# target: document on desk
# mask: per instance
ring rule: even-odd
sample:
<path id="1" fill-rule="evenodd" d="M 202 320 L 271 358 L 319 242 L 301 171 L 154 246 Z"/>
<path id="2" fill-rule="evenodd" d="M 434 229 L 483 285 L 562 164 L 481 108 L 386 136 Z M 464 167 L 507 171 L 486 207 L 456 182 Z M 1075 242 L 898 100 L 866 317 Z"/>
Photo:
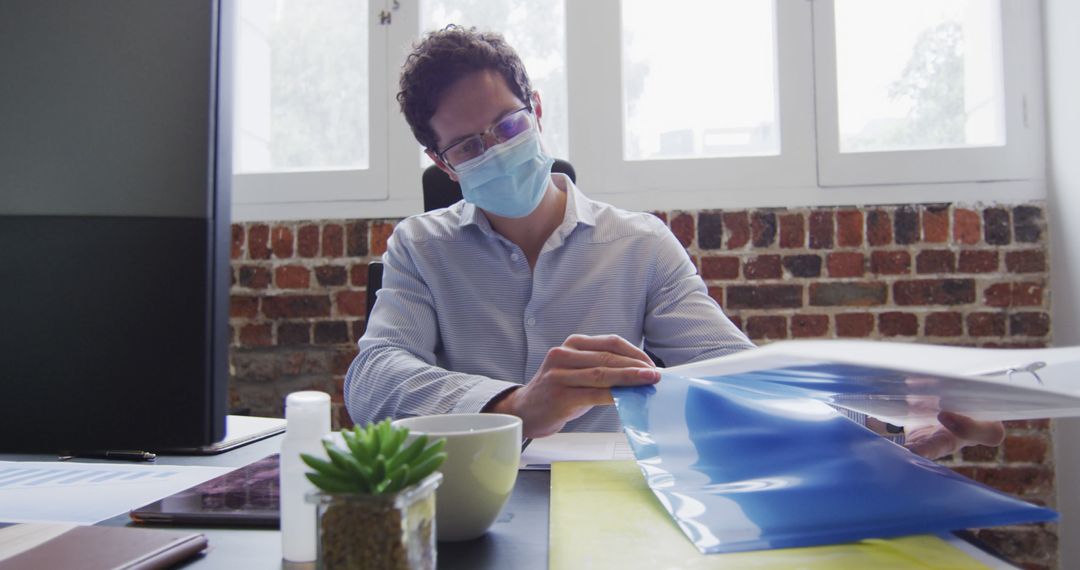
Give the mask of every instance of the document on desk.
<path id="1" fill-rule="evenodd" d="M 755 390 L 764 394 L 813 399 L 869 415 L 895 425 L 915 425 L 935 420 L 939 411 L 948 410 L 983 420 L 1017 420 L 1080 416 L 1080 347 L 1033 349 L 988 349 L 877 341 L 817 340 L 793 340 L 773 343 L 764 347 L 666 369 L 666 373 Z"/>
<path id="2" fill-rule="evenodd" d="M 519 470 L 550 470 L 552 462 L 569 461 L 626 460 L 634 459 L 633 453 L 625 434 L 621 432 L 597 433 L 569 432 L 531 440 L 522 452 Z"/>
<path id="3" fill-rule="evenodd" d="M 686 539 L 651 492 L 638 465 L 630 461 L 560 463 L 552 468 L 549 532 L 550 539 L 549 570 L 575 570 L 586 566 L 594 570 L 637 568 L 663 568 L 784 570 L 794 568 L 806 570 L 862 570 L 868 568 L 946 568 L 958 570 L 1015 569 L 952 535 L 919 535 L 888 539 L 872 539 L 836 545 L 712 555 L 703 555 Z"/>
<path id="4" fill-rule="evenodd" d="M 612 389 L 618 411 L 646 481 L 661 505 L 700 551 L 708 554 L 832 544 L 868 539 L 1057 520 L 1056 512 L 1019 500 L 966 478 L 945 467 L 914 454 L 848 419 L 826 403 L 788 393 L 769 394 L 757 383 L 716 382 L 665 373 L 656 385 Z"/>
<path id="5" fill-rule="evenodd" d="M 15 523 L 59 523 L 94 524 L 203 482 L 228 472 L 231 468 L 221 467 L 64 462 L 24 462 L 0 461 L 0 522 Z"/>

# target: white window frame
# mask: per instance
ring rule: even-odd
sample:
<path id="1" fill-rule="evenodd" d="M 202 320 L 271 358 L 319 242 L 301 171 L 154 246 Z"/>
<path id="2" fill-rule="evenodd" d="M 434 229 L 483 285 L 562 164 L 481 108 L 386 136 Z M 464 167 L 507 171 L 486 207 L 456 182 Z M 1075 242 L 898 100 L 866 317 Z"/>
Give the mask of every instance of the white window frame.
<path id="1" fill-rule="evenodd" d="M 753 192 L 768 188 L 788 188 L 802 186 L 815 177 L 811 14 L 808 2 L 775 1 L 776 68 L 780 130 L 780 154 L 767 156 L 648 160 L 623 160 L 623 112 L 621 0 L 590 0 L 586 2 L 567 2 L 568 99 L 570 103 L 570 159 L 590 194 L 625 207 L 644 210 L 717 206 L 724 202 L 724 196 L 736 191 Z M 656 10 L 668 9 L 661 3 L 656 4 Z"/>
<path id="2" fill-rule="evenodd" d="M 822 187 L 865 185 L 926 184 L 999 181 L 1032 181 L 1044 178 L 1045 141 L 1040 66 L 1031 63 L 1040 61 L 1040 14 L 1038 0 L 1001 0 L 1001 16 L 1006 142 L 1001 146 L 942 149 L 845 153 L 839 152 L 838 106 L 834 0 L 814 0 L 813 5 L 815 38 L 814 42 L 818 128 L 819 182 Z"/>
<path id="3" fill-rule="evenodd" d="M 965 203 L 1045 199 L 1045 152 L 1039 0 L 1002 0 L 1004 75 L 1007 102 L 1005 147 L 844 154 L 824 149 L 838 149 L 833 22 L 833 0 L 775 0 L 777 76 L 780 129 L 780 155 L 768 156 L 630 161 L 622 159 L 621 0 L 565 0 L 569 111 L 569 160 L 575 167 L 582 189 L 591 196 L 624 208 L 645 211 L 846 205 L 957 201 Z M 396 104 L 399 68 L 418 36 L 420 0 L 370 1 L 371 153 L 368 170 L 239 175 L 234 178 L 233 220 L 363 219 L 404 217 L 422 212 L 421 175 L 416 142 Z M 380 25 L 382 11 L 390 11 L 391 25 Z"/>
<path id="4" fill-rule="evenodd" d="M 391 15 L 391 25 L 381 24 L 380 16 L 387 7 L 381 0 L 369 0 L 369 114 L 370 136 L 368 168 L 236 174 L 233 179 L 233 221 L 365 218 L 400 217 L 422 211 L 420 192 L 420 171 L 414 158 L 410 164 L 403 156 L 415 157 L 416 142 L 397 109 L 396 98 L 398 65 L 415 36 L 417 17 L 415 2 L 400 2 Z M 406 21 L 412 17 L 411 28 Z"/>

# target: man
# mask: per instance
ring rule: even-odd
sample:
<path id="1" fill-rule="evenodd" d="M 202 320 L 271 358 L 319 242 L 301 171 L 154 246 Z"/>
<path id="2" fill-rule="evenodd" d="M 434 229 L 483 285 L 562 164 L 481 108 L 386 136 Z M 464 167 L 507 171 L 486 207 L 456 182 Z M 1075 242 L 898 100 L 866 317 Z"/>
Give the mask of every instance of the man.
<path id="1" fill-rule="evenodd" d="M 643 347 L 671 366 L 715 357 L 754 347 L 710 297 L 687 253 L 663 223 L 652 215 L 628 212 L 586 198 L 566 176 L 552 174 L 540 137 L 543 108 L 518 56 L 499 35 L 475 32 L 452 26 L 426 36 L 404 63 L 397 100 L 415 136 L 437 166 L 461 184 L 464 200 L 448 208 L 408 218 L 396 227 L 385 252 L 383 286 L 345 383 L 346 403 L 354 422 L 436 413 L 497 412 L 521 416 L 526 437 L 542 437 L 562 430 L 611 431 L 620 428 L 609 388 L 656 383 L 661 376 Z M 1001 426 L 948 415 L 949 429 L 937 425 L 919 437 L 931 447 L 916 450 L 934 456 L 950 453 L 968 440 L 998 444 Z"/>

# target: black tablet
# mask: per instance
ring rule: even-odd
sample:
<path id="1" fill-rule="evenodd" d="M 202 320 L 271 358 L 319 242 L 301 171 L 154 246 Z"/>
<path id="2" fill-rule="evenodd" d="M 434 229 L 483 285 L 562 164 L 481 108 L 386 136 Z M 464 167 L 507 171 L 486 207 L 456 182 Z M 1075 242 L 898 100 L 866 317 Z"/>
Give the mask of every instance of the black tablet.
<path id="1" fill-rule="evenodd" d="M 129 513 L 132 520 L 138 523 L 155 524 L 159 523 L 178 524 L 273 527 L 279 526 L 279 463 L 277 453 L 256 462 L 134 510 Z"/>

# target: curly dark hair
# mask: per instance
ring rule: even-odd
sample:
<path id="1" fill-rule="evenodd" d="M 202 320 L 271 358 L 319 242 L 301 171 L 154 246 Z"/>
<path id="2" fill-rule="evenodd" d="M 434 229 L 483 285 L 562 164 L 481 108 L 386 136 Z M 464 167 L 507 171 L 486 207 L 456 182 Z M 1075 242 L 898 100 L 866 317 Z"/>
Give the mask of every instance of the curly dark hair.
<path id="1" fill-rule="evenodd" d="M 531 84 L 521 59 L 500 33 L 479 32 L 474 28 L 468 29 L 452 24 L 443 29 L 427 33 L 415 46 L 403 64 L 399 84 L 400 90 L 396 97 L 403 113 L 416 139 L 427 149 L 437 150 L 437 136 L 429 124 L 445 91 L 458 79 L 474 71 L 493 70 L 500 73 L 513 93 L 531 109 Z"/>

